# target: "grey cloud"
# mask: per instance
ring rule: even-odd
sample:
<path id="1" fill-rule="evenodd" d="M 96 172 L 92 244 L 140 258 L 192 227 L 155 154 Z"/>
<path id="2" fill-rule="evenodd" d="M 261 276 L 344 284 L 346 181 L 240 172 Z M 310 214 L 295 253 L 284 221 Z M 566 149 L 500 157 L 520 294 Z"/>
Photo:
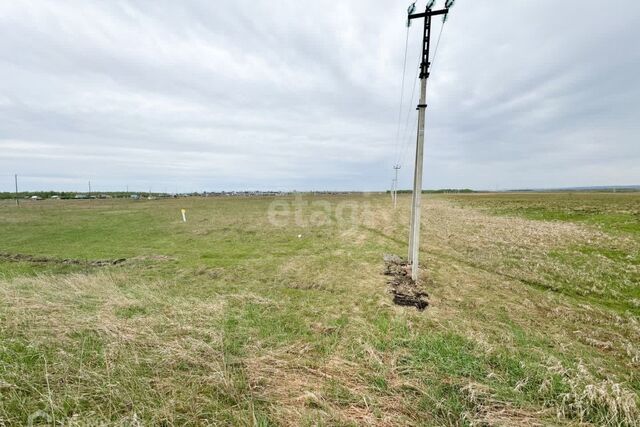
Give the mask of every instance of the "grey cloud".
<path id="1" fill-rule="evenodd" d="M 399 145 L 395 143 L 404 36 L 405 5 L 382 1 L 316 2 L 276 1 L 182 1 L 64 2 L 36 0 L 0 4 L 0 179 L 0 191 L 10 191 L 14 171 L 24 177 L 25 186 L 41 189 L 82 189 L 89 178 L 103 188 L 167 188 L 171 191 L 260 188 L 378 190 L 388 187 L 394 160 L 403 159 L 402 186 L 409 188 L 415 111 L 408 103 L 418 58 L 418 27 L 412 27 L 404 107 L 411 127 Z M 637 117 L 640 112 L 640 52 L 634 44 L 640 35 L 640 5 L 629 1 L 610 9 L 598 2 L 459 1 L 454 9 L 442 37 L 429 86 L 425 187 L 470 187 L 479 188 L 640 183 Z"/>

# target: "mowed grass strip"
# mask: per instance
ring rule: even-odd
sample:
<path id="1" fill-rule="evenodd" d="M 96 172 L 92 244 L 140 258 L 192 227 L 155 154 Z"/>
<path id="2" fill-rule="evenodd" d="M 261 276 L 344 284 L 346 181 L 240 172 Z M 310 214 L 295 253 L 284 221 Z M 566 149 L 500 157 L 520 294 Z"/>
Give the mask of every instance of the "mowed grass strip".
<path id="1" fill-rule="evenodd" d="M 129 261 L 117 266 L 95 267 L 4 261 L 0 265 L 0 423 L 21 425 L 33 420 L 52 423 L 197 425 L 207 423 L 230 425 L 512 425 L 555 424 L 636 425 L 639 421 L 640 329 L 636 302 L 638 238 L 634 231 L 618 226 L 603 227 L 590 220 L 532 220 L 528 214 L 495 212 L 502 196 L 463 197 L 429 196 L 425 200 L 422 261 L 432 306 L 424 312 L 392 305 L 386 288 L 382 260 L 383 252 L 405 253 L 409 199 L 403 196 L 396 212 L 384 195 L 304 196 L 279 199 L 290 212 L 283 223 L 275 224 L 269 214 L 274 198 L 222 198 L 139 201 L 118 200 L 64 201 L 0 205 L 0 252 L 89 260 L 125 258 Z M 611 201 L 584 196 L 580 203 L 601 213 Z M 536 196 L 533 206 L 545 205 L 544 196 Z M 180 208 L 187 209 L 187 224 L 181 221 Z M 563 199 L 549 198 L 549 210 Z M 528 200 L 517 201 L 526 212 Z"/>

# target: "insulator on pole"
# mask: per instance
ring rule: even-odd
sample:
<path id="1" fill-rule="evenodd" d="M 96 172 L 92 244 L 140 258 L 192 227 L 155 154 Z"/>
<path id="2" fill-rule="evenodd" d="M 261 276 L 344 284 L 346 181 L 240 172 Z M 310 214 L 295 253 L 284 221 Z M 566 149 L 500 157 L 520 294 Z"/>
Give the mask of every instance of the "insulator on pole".
<path id="1" fill-rule="evenodd" d="M 409 7 L 407 11 L 407 14 L 408 16 L 414 13 L 416 8 L 415 3 L 414 1 Z M 408 17 L 407 19 L 407 27 L 410 27 L 411 25 L 411 21 Z"/>
<path id="2" fill-rule="evenodd" d="M 446 8 L 449 9 L 454 5 L 455 1 L 456 0 L 446 0 L 445 5 Z M 446 13 L 443 17 L 443 24 L 447 22 L 448 18 L 448 13 Z"/>
<path id="3" fill-rule="evenodd" d="M 433 5 L 434 7 L 435 1 L 436 0 L 429 0 L 428 5 L 427 3 L 426 9 L 432 9 Z"/>

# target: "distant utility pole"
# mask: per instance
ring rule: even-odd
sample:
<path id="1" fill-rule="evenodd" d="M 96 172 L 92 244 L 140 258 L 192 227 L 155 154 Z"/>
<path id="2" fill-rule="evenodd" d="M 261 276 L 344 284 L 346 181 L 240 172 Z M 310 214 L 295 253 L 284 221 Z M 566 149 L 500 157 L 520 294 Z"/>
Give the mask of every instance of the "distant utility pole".
<path id="1" fill-rule="evenodd" d="M 394 191 L 395 181 L 393 178 L 391 181 L 390 193 L 392 201 L 392 205 L 394 202 Z"/>
<path id="2" fill-rule="evenodd" d="M 18 187 L 18 175 L 16 174 L 14 175 L 15 181 L 15 196 L 16 204 L 19 208 L 19 204 Z"/>
<path id="3" fill-rule="evenodd" d="M 89 198 L 91 195 L 92 190 L 91 187 L 91 182 L 89 179 L 88 184 Z"/>
<path id="4" fill-rule="evenodd" d="M 397 207 L 397 197 L 398 177 L 398 172 L 401 167 L 400 163 L 393 166 L 395 173 L 395 177 L 393 181 L 393 187 L 392 191 L 393 195 L 393 201 L 394 209 L 398 208 Z"/>
<path id="5" fill-rule="evenodd" d="M 413 281 L 418 281 L 419 261 L 419 246 L 421 211 L 421 203 L 423 172 L 424 140 L 425 130 L 426 94 L 427 82 L 429 75 L 429 69 L 431 64 L 429 60 L 432 22 L 432 17 L 442 15 L 446 16 L 449 11 L 449 7 L 453 5 L 454 0 L 447 0 L 444 9 L 438 10 L 432 10 L 435 0 L 429 0 L 424 12 L 413 14 L 409 11 L 408 22 L 414 19 L 424 18 L 422 49 L 419 77 L 421 82 L 420 100 L 417 108 L 419 113 L 414 175 L 409 243 L 408 258 L 411 268 Z"/>

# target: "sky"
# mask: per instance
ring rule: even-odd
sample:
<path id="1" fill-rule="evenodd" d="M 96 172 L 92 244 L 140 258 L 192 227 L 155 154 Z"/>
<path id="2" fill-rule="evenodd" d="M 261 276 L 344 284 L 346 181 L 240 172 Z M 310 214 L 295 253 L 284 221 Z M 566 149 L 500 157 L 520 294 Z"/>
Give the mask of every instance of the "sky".
<path id="1" fill-rule="evenodd" d="M 372 0 L 320 1 L 258 0 L 137 0 L 22 0 L 0 2 L 0 191 L 13 191 L 15 173 L 23 190 L 86 190 L 90 180 L 94 191 L 139 191 L 172 192 L 236 190 L 339 190 L 372 191 L 389 189 L 395 162 L 400 164 L 399 187 L 411 188 L 416 127 L 417 82 L 421 25 L 409 29 L 404 93 L 402 89 L 408 1 Z M 428 84 L 424 188 L 498 189 L 640 184 L 640 1 L 457 0 L 445 26 L 434 17 L 432 53 L 440 39 Z"/>

